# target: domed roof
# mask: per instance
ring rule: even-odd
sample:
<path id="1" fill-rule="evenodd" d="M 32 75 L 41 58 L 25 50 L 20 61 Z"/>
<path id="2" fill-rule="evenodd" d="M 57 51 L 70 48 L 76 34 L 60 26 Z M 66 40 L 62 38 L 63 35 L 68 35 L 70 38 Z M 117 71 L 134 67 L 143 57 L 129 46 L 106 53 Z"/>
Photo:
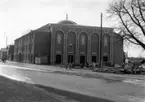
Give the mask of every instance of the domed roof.
<path id="1" fill-rule="evenodd" d="M 61 20 L 63 21 L 59 21 L 58 24 L 69 24 L 76 25 L 78 23 L 73 22 L 75 21 L 65 20 Z"/>

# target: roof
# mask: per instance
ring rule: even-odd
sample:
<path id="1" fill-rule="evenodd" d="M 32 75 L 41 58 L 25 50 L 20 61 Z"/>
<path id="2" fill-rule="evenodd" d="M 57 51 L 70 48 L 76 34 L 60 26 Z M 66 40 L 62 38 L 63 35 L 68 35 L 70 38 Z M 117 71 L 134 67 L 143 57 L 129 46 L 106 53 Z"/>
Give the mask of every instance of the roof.
<path id="1" fill-rule="evenodd" d="M 67 24 L 76 25 L 77 23 L 73 21 L 69 20 L 62 20 L 57 23 L 59 24 Z"/>

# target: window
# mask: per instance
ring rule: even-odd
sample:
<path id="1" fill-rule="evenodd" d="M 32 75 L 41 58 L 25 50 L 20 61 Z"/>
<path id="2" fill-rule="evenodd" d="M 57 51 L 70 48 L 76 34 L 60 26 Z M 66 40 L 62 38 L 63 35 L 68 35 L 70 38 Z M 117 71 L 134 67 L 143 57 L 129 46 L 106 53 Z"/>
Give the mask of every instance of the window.
<path id="1" fill-rule="evenodd" d="M 30 41 L 31 43 L 33 39 L 33 35 L 31 33 L 30 37 Z"/>
<path id="2" fill-rule="evenodd" d="M 33 38 L 33 33 L 32 35 L 32 40 Z"/>
<path id="3" fill-rule="evenodd" d="M 61 44 L 61 35 L 59 34 L 57 34 L 57 44 Z"/>
<path id="4" fill-rule="evenodd" d="M 29 50 L 31 53 L 32 44 L 29 44 Z"/>
<path id="5" fill-rule="evenodd" d="M 85 37 L 86 36 L 82 35 L 81 40 L 81 45 L 85 45 Z"/>
<path id="6" fill-rule="evenodd" d="M 108 44 L 108 37 L 106 36 L 104 36 L 104 46 L 107 46 Z"/>

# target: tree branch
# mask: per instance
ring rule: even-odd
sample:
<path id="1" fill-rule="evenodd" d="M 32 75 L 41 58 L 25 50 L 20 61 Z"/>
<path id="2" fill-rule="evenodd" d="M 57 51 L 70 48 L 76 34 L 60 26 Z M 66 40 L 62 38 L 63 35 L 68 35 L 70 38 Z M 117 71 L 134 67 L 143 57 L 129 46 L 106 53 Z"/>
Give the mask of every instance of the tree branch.
<path id="1" fill-rule="evenodd" d="M 138 21 L 136 22 L 132 16 L 126 8 L 127 7 L 123 6 L 124 10 L 125 8 L 126 14 L 128 14 L 132 21 L 137 25 L 139 24 L 137 23 L 139 23 L 137 18 L 134 18 Z"/>
<path id="2" fill-rule="evenodd" d="M 142 10 L 140 5 L 139 0 L 137 0 L 139 9 L 140 14 L 143 21 L 145 22 L 145 19 L 143 15 Z"/>
<path id="3" fill-rule="evenodd" d="M 123 39 L 127 40 L 132 43 L 136 45 L 140 45 L 139 44 L 131 40 L 131 38 L 124 37 L 126 38 Z"/>
<path id="4" fill-rule="evenodd" d="M 145 18 L 143 14 L 144 14 L 144 13 L 142 9 L 144 9 L 144 6 L 142 7 L 143 4 L 138 6 L 141 2 L 136 2 L 139 0 L 131 0 L 131 2 L 126 0 L 119 0 L 119 3 L 118 1 L 114 2 L 112 2 L 112 6 L 111 4 L 109 10 L 108 8 L 108 13 L 110 13 L 112 18 L 114 16 L 120 19 L 120 24 L 122 24 L 118 26 L 121 26 L 120 30 L 122 30 L 123 28 L 124 33 L 120 34 L 124 39 L 125 40 L 134 44 L 139 45 L 143 48 L 145 49 L 145 42 L 144 44 L 141 38 L 140 40 L 141 36 L 144 36 L 145 38 L 145 30 L 144 28 L 145 24 L 144 26 Z M 144 35 L 139 35 L 138 36 L 139 32 L 142 32 L 139 34 L 143 34 Z M 140 31 L 138 32 L 136 34 L 136 31 Z"/>
<path id="5" fill-rule="evenodd" d="M 145 35 L 145 31 L 139 20 L 139 18 L 138 20 L 135 14 L 134 9 L 131 5 L 132 12 L 135 19 L 137 20 L 138 24 L 137 24 L 139 28 L 140 28 L 143 33 L 144 37 Z"/>
<path id="6" fill-rule="evenodd" d="M 120 13 L 118 13 L 119 18 L 120 18 L 122 23 L 131 36 L 137 43 L 145 49 L 145 44 L 138 40 L 132 33 L 128 28 L 124 21 L 123 20 L 123 19 Z"/>

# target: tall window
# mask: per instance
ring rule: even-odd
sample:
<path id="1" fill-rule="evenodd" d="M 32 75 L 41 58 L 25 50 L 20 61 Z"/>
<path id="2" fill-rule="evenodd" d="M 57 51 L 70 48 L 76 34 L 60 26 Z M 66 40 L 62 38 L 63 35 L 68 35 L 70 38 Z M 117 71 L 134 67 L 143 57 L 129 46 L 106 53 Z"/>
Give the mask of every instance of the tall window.
<path id="1" fill-rule="evenodd" d="M 81 40 L 81 45 L 85 45 L 85 35 L 82 35 Z"/>
<path id="2" fill-rule="evenodd" d="M 108 36 L 104 36 L 104 46 L 108 46 Z"/>
<path id="3" fill-rule="evenodd" d="M 57 34 L 57 44 L 61 44 L 61 35 L 59 34 Z"/>
<path id="4" fill-rule="evenodd" d="M 29 50 L 31 53 L 31 47 L 32 47 L 30 43 L 29 45 Z"/>

